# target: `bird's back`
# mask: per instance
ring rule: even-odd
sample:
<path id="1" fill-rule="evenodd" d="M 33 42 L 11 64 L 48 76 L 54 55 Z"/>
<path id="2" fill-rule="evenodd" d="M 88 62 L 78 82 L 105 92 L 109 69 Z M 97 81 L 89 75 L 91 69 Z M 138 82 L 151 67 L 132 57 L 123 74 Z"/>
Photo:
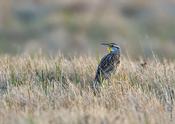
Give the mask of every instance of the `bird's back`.
<path id="1" fill-rule="evenodd" d="M 108 79 L 110 77 L 111 73 L 115 71 L 120 62 L 120 54 L 119 54 L 112 52 L 103 57 L 98 67 L 95 78 L 95 81 L 99 83 L 103 82 L 104 79 Z"/>

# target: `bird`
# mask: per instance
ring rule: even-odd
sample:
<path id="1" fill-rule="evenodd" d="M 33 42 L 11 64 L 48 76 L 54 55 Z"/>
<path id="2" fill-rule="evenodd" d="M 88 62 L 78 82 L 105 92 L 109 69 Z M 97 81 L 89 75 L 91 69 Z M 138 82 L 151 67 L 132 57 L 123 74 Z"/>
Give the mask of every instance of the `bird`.
<path id="1" fill-rule="evenodd" d="M 97 69 L 94 81 L 93 82 L 93 90 L 100 92 L 99 91 L 99 87 L 102 85 L 103 81 L 110 78 L 111 74 L 115 72 L 120 63 L 120 58 L 121 50 L 119 46 L 115 43 L 102 43 L 101 45 L 107 46 L 108 52 L 108 54 L 103 57 L 100 62 L 97 68 Z"/>

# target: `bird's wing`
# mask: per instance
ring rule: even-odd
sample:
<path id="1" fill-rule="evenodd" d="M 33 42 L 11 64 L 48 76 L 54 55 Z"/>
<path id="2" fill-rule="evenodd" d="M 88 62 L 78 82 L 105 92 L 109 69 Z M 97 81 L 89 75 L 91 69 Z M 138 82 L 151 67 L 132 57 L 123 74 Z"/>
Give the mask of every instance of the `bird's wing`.
<path id="1" fill-rule="evenodd" d="M 114 54 L 110 54 L 112 53 L 109 54 L 102 58 L 102 59 L 99 65 L 98 69 L 101 71 L 107 72 L 111 70 L 112 70 L 113 66 L 114 58 Z"/>
<path id="2" fill-rule="evenodd" d="M 111 53 L 108 54 L 102 58 L 97 70 L 95 78 L 96 81 L 101 82 L 101 79 L 102 81 L 105 77 L 105 79 L 109 78 L 109 77 L 111 73 L 114 69 L 115 68 L 114 64 L 115 60 L 115 54 Z"/>

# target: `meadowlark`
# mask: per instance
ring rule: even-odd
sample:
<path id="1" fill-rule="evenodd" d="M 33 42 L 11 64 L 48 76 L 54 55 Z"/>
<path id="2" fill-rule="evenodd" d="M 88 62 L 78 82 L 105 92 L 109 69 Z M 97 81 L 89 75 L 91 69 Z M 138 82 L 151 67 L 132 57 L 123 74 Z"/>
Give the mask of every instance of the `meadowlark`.
<path id="1" fill-rule="evenodd" d="M 100 64 L 99 64 L 97 69 L 95 78 L 93 82 L 93 89 L 98 90 L 99 90 L 99 88 L 102 84 L 104 80 L 109 79 L 112 73 L 115 72 L 115 71 L 120 63 L 120 55 L 121 51 L 119 46 L 115 43 L 102 43 L 102 45 L 104 45 L 108 47 L 108 51 L 109 53 L 102 58 Z"/>

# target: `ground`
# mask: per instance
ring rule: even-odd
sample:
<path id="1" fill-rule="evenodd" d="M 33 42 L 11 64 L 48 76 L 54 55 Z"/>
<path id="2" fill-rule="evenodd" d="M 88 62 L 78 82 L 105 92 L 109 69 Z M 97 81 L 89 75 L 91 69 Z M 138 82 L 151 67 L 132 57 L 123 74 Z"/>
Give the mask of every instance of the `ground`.
<path id="1" fill-rule="evenodd" d="M 145 64 L 142 64 L 142 61 L 136 61 L 123 57 L 121 61 L 121 64 L 116 73 L 112 75 L 111 79 L 102 87 L 101 91 L 98 95 L 94 96 L 93 92 L 90 86 L 93 80 L 98 62 L 98 58 L 90 56 L 83 56 L 65 57 L 61 54 L 54 56 L 48 56 L 40 54 L 35 55 L 23 55 L 15 56 L 1 55 L 0 60 L 0 124 L 56 124 L 54 123 L 62 124 L 91 124 L 95 123 L 100 124 L 112 124 L 116 123 L 121 124 L 168 124 L 175 123 L 174 115 L 175 113 L 174 108 L 174 92 L 175 88 L 174 84 L 175 80 L 175 65 L 174 61 L 165 59 L 161 61 L 157 58 L 151 59 L 147 59 Z"/>

